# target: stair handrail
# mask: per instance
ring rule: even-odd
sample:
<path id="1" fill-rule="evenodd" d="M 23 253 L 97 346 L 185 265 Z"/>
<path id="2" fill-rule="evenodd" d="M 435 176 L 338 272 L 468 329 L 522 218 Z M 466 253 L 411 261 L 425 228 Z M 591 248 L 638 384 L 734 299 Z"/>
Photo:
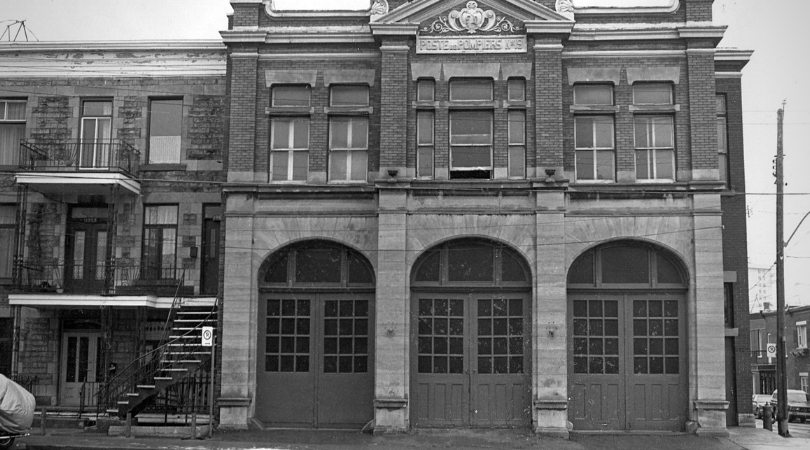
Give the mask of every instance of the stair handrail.
<path id="1" fill-rule="evenodd" d="M 164 350 L 170 345 L 182 340 L 187 336 L 198 329 L 201 325 L 199 324 L 177 337 L 170 339 L 170 329 L 177 311 L 182 303 L 179 292 L 184 281 L 185 269 L 177 286 L 170 310 L 167 318 L 159 345 L 135 359 L 106 383 L 101 386 L 97 394 L 97 416 L 101 414 L 102 408 L 107 408 L 125 392 L 134 388 L 143 381 L 151 377 L 161 369 L 161 361 Z M 208 319 L 217 311 L 218 299 L 205 319 Z"/>

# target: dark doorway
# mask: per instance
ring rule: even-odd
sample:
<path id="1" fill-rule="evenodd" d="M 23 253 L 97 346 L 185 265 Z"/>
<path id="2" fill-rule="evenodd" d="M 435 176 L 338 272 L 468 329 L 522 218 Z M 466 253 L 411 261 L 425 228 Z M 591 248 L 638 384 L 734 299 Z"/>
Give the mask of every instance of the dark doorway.
<path id="1" fill-rule="evenodd" d="M 221 237 L 220 230 L 222 209 L 221 205 L 204 205 L 204 212 L 202 239 L 201 272 L 201 294 L 206 295 L 214 295 L 218 294 L 219 280 L 220 242 Z"/>

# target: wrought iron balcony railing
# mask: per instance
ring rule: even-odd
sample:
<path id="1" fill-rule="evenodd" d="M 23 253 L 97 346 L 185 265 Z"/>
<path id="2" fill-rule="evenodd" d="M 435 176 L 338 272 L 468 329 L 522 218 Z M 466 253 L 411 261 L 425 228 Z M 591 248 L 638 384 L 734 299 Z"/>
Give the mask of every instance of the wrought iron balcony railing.
<path id="1" fill-rule="evenodd" d="M 144 295 L 171 296 L 175 295 L 182 270 L 172 265 L 159 265 L 146 261 L 128 259 L 108 262 L 67 262 L 63 261 L 49 262 L 20 261 L 16 264 L 17 276 L 15 287 L 17 291 L 28 293 L 41 292 L 76 294 L 115 295 Z M 179 291 L 179 295 L 191 295 L 194 289 L 189 286 L 182 286 Z"/>
<path id="2" fill-rule="evenodd" d="M 52 143 L 36 143 L 28 141 L 23 141 L 20 146 L 19 163 L 21 170 L 39 172 L 114 172 L 134 176 L 138 171 L 140 154 L 137 149 L 123 141 L 110 139 L 101 141 L 91 140 L 82 140 L 64 141 Z"/>

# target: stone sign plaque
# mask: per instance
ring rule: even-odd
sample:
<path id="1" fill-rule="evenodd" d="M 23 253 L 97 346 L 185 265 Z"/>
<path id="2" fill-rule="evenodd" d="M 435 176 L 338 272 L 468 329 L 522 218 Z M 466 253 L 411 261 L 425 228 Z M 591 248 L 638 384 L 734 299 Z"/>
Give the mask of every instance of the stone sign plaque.
<path id="1" fill-rule="evenodd" d="M 481 36 L 469 37 L 463 36 L 455 37 L 430 37 L 418 36 L 417 41 L 416 54 L 429 54 L 468 53 L 525 53 L 527 50 L 527 40 L 525 36 Z"/>

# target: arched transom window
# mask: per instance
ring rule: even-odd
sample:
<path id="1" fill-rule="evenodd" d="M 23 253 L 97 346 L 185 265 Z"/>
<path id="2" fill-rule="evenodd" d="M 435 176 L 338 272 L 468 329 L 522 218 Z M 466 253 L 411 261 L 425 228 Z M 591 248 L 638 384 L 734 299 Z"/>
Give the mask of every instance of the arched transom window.
<path id="1" fill-rule="evenodd" d="M 442 244 L 425 252 L 414 265 L 413 284 L 419 286 L 485 285 L 490 286 L 528 286 L 531 280 L 529 271 L 522 257 L 514 250 L 496 242 L 480 239 L 463 239 Z"/>
<path id="2" fill-rule="evenodd" d="M 315 240 L 289 246 L 282 249 L 275 253 L 264 263 L 260 276 L 260 284 L 265 287 L 277 288 L 292 287 L 373 287 L 375 282 L 372 268 L 364 256 L 349 248 L 329 241 Z"/>
<path id="3" fill-rule="evenodd" d="M 660 248 L 642 243 L 625 241 L 603 245 L 585 252 L 576 259 L 569 270 L 568 280 L 569 288 L 585 289 L 590 288 L 600 289 L 633 287 L 666 288 L 685 288 L 687 284 L 685 272 L 675 256 Z"/>

